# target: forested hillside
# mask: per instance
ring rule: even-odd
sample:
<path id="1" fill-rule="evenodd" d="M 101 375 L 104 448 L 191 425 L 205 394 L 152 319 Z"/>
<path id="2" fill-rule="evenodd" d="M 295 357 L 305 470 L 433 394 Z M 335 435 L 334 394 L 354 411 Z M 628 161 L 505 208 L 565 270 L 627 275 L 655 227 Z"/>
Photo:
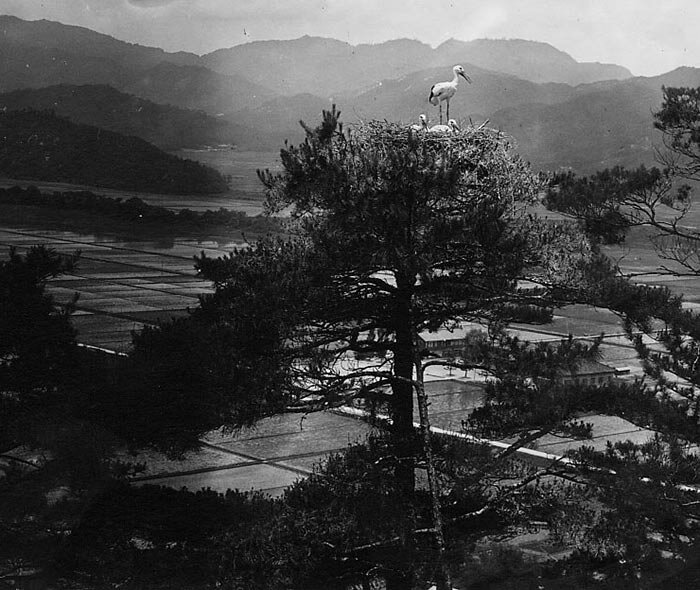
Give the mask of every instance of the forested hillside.
<path id="1" fill-rule="evenodd" d="M 212 193 L 227 190 L 226 182 L 218 172 L 195 162 L 181 159 L 166 153 L 140 138 L 123 135 L 91 126 L 75 124 L 48 111 L 0 111 L 0 175 L 12 178 L 77 183 L 87 185 L 141 191 L 179 194 L 188 193 Z"/>

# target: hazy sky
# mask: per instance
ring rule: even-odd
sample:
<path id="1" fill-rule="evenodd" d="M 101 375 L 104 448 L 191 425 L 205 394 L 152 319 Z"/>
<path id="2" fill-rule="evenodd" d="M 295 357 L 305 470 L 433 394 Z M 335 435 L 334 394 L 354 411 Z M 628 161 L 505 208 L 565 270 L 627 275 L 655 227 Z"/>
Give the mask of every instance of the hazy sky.
<path id="1" fill-rule="evenodd" d="M 353 44 L 378 42 L 399 37 L 419 39 L 434 46 L 451 37 L 463 40 L 478 38 L 520 38 L 548 42 L 580 61 L 601 61 L 627 66 L 635 75 L 656 75 L 683 65 L 700 67 L 700 2 L 693 0 L 434 0 L 57 0 L 0 0 L 0 14 L 10 14 L 30 20 L 43 18 L 87 27 L 127 41 L 161 47 L 169 51 L 186 50 L 200 54 L 254 40 L 297 38 L 305 34 L 338 38 Z"/>

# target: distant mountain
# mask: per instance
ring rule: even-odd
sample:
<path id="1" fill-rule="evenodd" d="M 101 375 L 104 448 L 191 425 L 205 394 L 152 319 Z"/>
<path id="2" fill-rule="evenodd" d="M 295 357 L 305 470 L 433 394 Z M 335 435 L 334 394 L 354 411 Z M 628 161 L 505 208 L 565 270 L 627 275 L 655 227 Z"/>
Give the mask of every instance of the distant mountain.
<path id="1" fill-rule="evenodd" d="M 661 86 L 686 87 L 696 87 L 700 86 L 700 68 L 687 67 L 683 66 L 675 69 L 667 73 L 658 76 L 650 77 L 641 77 L 637 79 L 643 83 L 654 88 L 658 88 Z"/>
<path id="2" fill-rule="evenodd" d="M 602 82 L 577 87 L 575 96 L 559 104 L 545 105 L 541 104 L 521 105 L 501 110 L 491 115 L 491 123 L 509 133 L 516 139 L 519 151 L 536 166 L 543 169 L 571 168 L 581 174 L 616 165 L 637 166 L 641 164 L 655 165 L 655 147 L 661 147 L 661 134 L 653 128 L 653 112 L 661 107 L 663 86 L 700 87 L 700 69 L 684 67 L 659 76 L 635 78 L 616 82 Z"/>
<path id="3" fill-rule="evenodd" d="M 180 66 L 198 66 L 208 68 L 226 76 L 239 76 L 279 94 L 290 95 L 306 93 L 328 98 L 341 94 L 364 91 L 383 79 L 395 79 L 414 71 L 466 62 L 481 68 L 509 74 L 535 82 L 556 82 L 576 84 L 608 79 L 631 78 L 631 73 L 620 65 L 579 63 L 569 55 L 545 43 L 520 40 L 497 40 L 481 39 L 467 42 L 450 39 L 433 50 L 429 45 L 415 40 L 401 39 L 374 44 L 353 45 L 335 39 L 305 36 L 294 40 L 258 41 L 218 50 L 201 57 L 187 52 L 170 53 L 161 49 L 124 42 L 88 29 L 45 20 L 27 21 L 11 16 L 0 16 L 0 64 L 13 70 L 11 80 L 3 80 L 0 90 L 20 89 L 23 77 L 27 86 L 49 85 L 61 83 L 108 83 L 120 89 L 126 89 L 113 78 L 105 79 L 109 75 L 119 77 L 150 69 L 164 63 Z M 101 77 L 96 64 L 103 64 L 106 73 Z M 20 67 L 32 70 L 22 77 Z"/>
<path id="4" fill-rule="evenodd" d="M 159 103 L 176 105 L 183 108 L 203 110 L 211 114 L 217 115 L 248 107 L 277 96 L 277 93 L 237 75 L 222 75 L 200 66 L 181 66 L 164 62 L 147 70 L 137 72 L 119 89 Z"/>
<path id="5" fill-rule="evenodd" d="M 537 83 L 554 82 L 572 85 L 610 79 L 618 80 L 632 78 L 632 72 L 618 65 L 597 63 L 577 62 L 568 54 L 546 43 L 514 39 L 503 40 L 481 39 L 466 42 L 451 39 L 438 46 L 435 51 L 436 56 L 435 60 L 440 63 L 453 63 L 467 62 L 481 68 L 509 74 Z"/>
<path id="6" fill-rule="evenodd" d="M 658 96 L 661 97 L 661 90 L 663 86 L 676 87 L 696 87 L 700 86 L 700 68 L 685 67 L 683 66 L 663 74 L 651 77 L 637 77 L 627 80 L 618 82 L 614 81 L 602 81 L 581 86 L 576 89 L 577 94 L 585 94 L 605 90 L 609 90 L 627 84 L 642 85 L 658 91 Z"/>
<path id="7" fill-rule="evenodd" d="M 438 123 L 439 110 L 428 102 L 429 88 L 445 78 L 444 68 L 434 68 L 412 73 L 395 80 L 384 80 L 370 90 L 359 95 L 340 96 L 334 101 L 342 112 L 342 120 L 350 124 L 361 120 L 382 119 L 415 123 L 420 112 L 427 114 L 431 124 Z M 476 121 L 483 120 L 495 111 L 517 105 L 533 103 L 551 104 L 567 100 L 575 95 L 575 89 L 565 84 L 537 84 L 512 76 L 479 69 L 471 65 L 472 84 L 461 82 L 457 93 L 451 102 L 451 116 L 467 125 L 470 117 Z M 233 113 L 233 120 L 251 127 L 273 147 L 280 146 L 285 138 L 294 141 L 303 140 L 304 133 L 298 122 L 302 120 L 312 125 L 320 121 L 321 111 L 330 108 L 333 101 L 308 94 L 300 94 L 289 97 L 279 97 Z"/>
<path id="8" fill-rule="evenodd" d="M 62 84 L 81 85 L 104 84 L 155 102 L 203 110 L 213 115 L 247 107 L 257 102 L 262 95 L 267 99 L 274 97 L 277 93 L 238 76 L 221 75 L 202 67 L 198 56 L 186 53 L 169 53 L 160 49 L 127 43 L 81 27 L 69 26 L 49 21 L 25 21 L 14 17 L 0 16 L 0 93 L 26 88 L 38 88 Z"/>
<path id="9" fill-rule="evenodd" d="M 87 55 L 80 55 L 58 50 L 50 50 L 38 47 L 20 45 L 16 46 L 3 43 L 3 38 L 0 34 L 0 93 L 25 88 L 39 88 L 51 85 L 64 84 L 108 84 L 121 88 L 128 82 L 132 74 L 128 68 L 108 59 Z"/>
<path id="10" fill-rule="evenodd" d="M 247 108 L 230 115 L 231 119 L 242 123 L 251 128 L 267 149 L 276 149 L 281 147 L 286 139 L 294 143 L 303 141 L 305 133 L 299 122 L 303 121 L 313 127 L 320 122 L 323 109 L 331 109 L 331 102 L 310 94 L 302 94 L 289 97 L 279 97 L 262 103 L 256 107 Z M 343 112 L 342 121 L 349 121 L 354 120 L 351 114 L 347 116 Z"/>
<path id="11" fill-rule="evenodd" d="M 545 43 L 520 40 L 478 40 L 467 42 L 452 40 L 445 42 L 435 49 L 419 41 L 403 39 L 376 44 L 355 46 L 333 39 L 306 36 L 295 40 L 254 42 L 215 51 L 202 57 L 203 63 L 209 68 L 228 75 L 239 74 L 257 83 L 273 88 L 281 94 L 311 93 L 323 97 L 333 97 L 366 90 L 381 80 L 400 78 L 412 72 L 440 66 L 445 70 L 443 77 L 450 75 L 449 68 L 456 63 L 469 64 L 478 68 L 513 75 L 536 83 L 549 82 L 565 83 L 573 85 L 601 80 L 630 78 L 632 74 L 625 68 L 609 64 L 579 63 L 569 55 Z"/>
<path id="12" fill-rule="evenodd" d="M 570 168 L 579 173 L 590 173 L 597 170 L 618 165 L 635 167 L 641 164 L 654 165 L 654 144 L 659 142 L 660 138 L 653 127 L 652 111 L 660 106 L 661 96 L 660 89 L 653 89 L 640 82 L 630 82 L 607 89 L 582 94 L 560 104 L 548 105 L 537 104 L 521 105 L 499 111 L 491 115 L 491 124 L 514 137 L 519 153 L 539 169 L 555 170 L 562 168 Z"/>
<path id="13" fill-rule="evenodd" d="M 0 176 L 21 179 L 62 182 L 128 190 L 179 194 L 223 192 L 228 188 L 219 172 L 200 164 L 172 156 L 139 138 L 126 136 L 92 126 L 76 124 L 47 111 L 12 111 L 0 112 Z"/>
<path id="14" fill-rule="evenodd" d="M 254 129 L 259 140 L 271 148 L 280 147 L 286 138 L 293 142 L 302 140 L 304 136 L 299 120 L 314 126 L 321 118 L 321 110 L 330 108 L 334 101 L 342 113 L 342 120 L 350 124 L 361 120 L 382 119 L 415 123 L 420 113 L 427 114 L 431 125 L 439 122 L 438 108 L 428 103 L 428 94 L 431 86 L 445 78 L 445 68 L 433 68 L 412 73 L 395 80 L 384 80 L 373 88 L 359 95 L 351 94 L 333 100 L 320 98 L 311 94 L 300 94 L 275 98 L 233 113 L 227 116 L 231 120 Z M 511 76 L 488 71 L 471 66 L 470 71 L 474 84 L 462 82 L 450 105 L 450 116 L 467 125 L 470 117 L 475 121 L 482 121 L 495 111 L 523 104 L 536 103 L 551 104 L 567 100 L 575 95 L 575 89 L 565 84 L 536 84 Z"/>
<path id="15" fill-rule="evenodd" d="M 479 40 L 467 42 L 451 40 L 434 49 L 419 41 L 404 39 L 354 46 L 339 40 L 308 36 L 288 41 L 259 41 L 216 51 L 201 57 L 187 53 L 169 53 L 160 49 L 128 43 L 86 29 L 48 21 L 24 21 L 14 17 L 0 16 L 0 91 L 64 84 L 104 84 L 155 102 L 202 110 L 215 115 L 255 109 L 279 96 L 309 95 L 357 106 L 383 92 L 379 85 L 404 84 L 410 75 L 432 69 L 431 81 L 449 80 L 451 66 L 459 61 L 476 74 L 491 71 L 488 87 L 503 94 L 494 75 L 500 73 L 531 82 L 555 81 L 572 84 L 631 76 L 628 71 L 617 66 L 578 63 L 570 56 L 545 43 L 517 40 Z M 532 98 L 512 99 L 494 94 L 492 99 L 496 104 L 469 112 L 491 112 L 517 102 L 527 102 Z"/>
<path id="16" fill-rule="evenodd" d="M 146 69 L 165 61 L 181 65 L 193 65 L 199 63 L 199 56 L 184 52 L 170 53 L 158 48 L 142 46 L 118 40 L 108 35 L 102 34 L 83 27 L 62 24 L 58 22 L 45 20 L 29 21 L 6 15 L 0 15 L 0 48 L 21 47 L 29 47 L 86 57 L 105 59 L 129 68 Z"/>
<path id="17" fill-rule="evenodd" d="M 395 78 L 429 65 L 432 55 L 432 48 L 420 42 L 402 39 L 375 45 L 361 45 L 355 46 L 333 39 L 306 36 L 298 39 L 281 41 L 258 41 L 216 51 L 202 57 L 203 64 L 213 70 L 227 75 L 238 74 L 252 81 L 274 89 L 281 94 L 290 95 L 307 93 L 326 98 L 335 94 L 363 91 L 384 78 Z"/>
<path id="18" fill-rule="evenodd" d="M 563 84 L 536 84 L 515 77 L 471 67 L 473 84 L 461 82 L 457 93 L 451 102 L 451 116 L 467 125 L 470 118 L 477 124 L 489 118 L 491 126 L 501 129 L 515 139 L 519 152 L 538 169 L 551 170 L 570 168 L 580 173 L 588 173 L 617 164 L 631 166 L 656 164 L 654 146 L 660 144 L 660 135 L 654 130 L 652 113 L 661 106 L 662 86 L 700 86 L 700 69 L 681 68 L 660 76 L 598 82 L 574 87 Z M 442 67 L 413 73 L 396 80 L 385 80 L 371 90 L 356 96 L 340 97 L 336 102 L 347 125 L 359 120 L 382 119 L 415 123 L 420 112 L 427 114 L 432 125 L 438 121 L 438 109 L 427 102 L 427 92 L 432 84 L 445 76 Z M 281 97 L 235 113 L 235 119 L 255 129 L 258 136 L 272 148 L 280 146 L 285 138 L 295 142 L 303 139 L 303 131 L 297 122 L 300 118 L 312 126 L 319 121 L 321 110 L 330 106 L 330 102 L 310 95 L 299 95 L 292 97 Z"/>
<path id="19" fill-rule="evenodd" d="M 106 85 L 86 85 L 82 86 L 60 85 L 37 89 L 18 90 L 0 95 L 0 110 L 49 110 L 76 123 L 91 125 L 126 135 L 137 136 L 165 150 L 170 150 L 239 143 L 251 135 L 251 129 L 198 111 L 187 110 L 159 104 L 120 92 Z"/>

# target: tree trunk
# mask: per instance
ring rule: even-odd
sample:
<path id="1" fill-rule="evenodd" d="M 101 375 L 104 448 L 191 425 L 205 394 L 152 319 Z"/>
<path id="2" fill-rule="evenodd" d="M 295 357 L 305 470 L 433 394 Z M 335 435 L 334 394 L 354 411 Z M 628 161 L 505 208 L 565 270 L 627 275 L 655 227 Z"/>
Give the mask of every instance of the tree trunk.
<path id="1" fill-rule="evenodd" d="M 395 379 L 392 385 L 391 417 L 393 422 L 392 432 L 400 462 L 410 468 L 410 477 L 407 470 L 405 481 L 406 488 L 412 495 L 414 488 L 414 460 L 416 448 L 416 437 L 413 418 L 413 381 L 414 359 L 414 342 L 411 324 L 411 308 L 410 299 L 406 298 L 398 301 L 394 319 L 395 325 L 395 340 L 393 354 L 393 372 Z"/>
<path id="2" fill-rule="evenodd" d="M 405 344 L 399 341 L 398 334 L 394 352 L 394 375 L 397 379 L 392 386 L 392 400 L 391 415 L 393 423 L 393 435 L 397 441 L 404 441 L 411 444 L 410 448 L 414 447 L 415 434 L 413 416 L 414 407 L 413 402 L 413 348 L 412 343 Z"/>
<path id="3" fill-rule="evenodd" d="M 424 376 L 421 358 L 417 353 L 415 359 L 415 368 L 416 372 L 415 383 L 419 413 L 420 433 L 426 467 L 431 507 L 431 518 L 437 555 L 435 573 L 436 590 L 452 590 L 448 567 L 445 558 L 445 543 L 443 525 L 438 494 L 437 477 L 433 459 L 430 437 L 429 403 L 424 385 Z"/>
<path id="4" fill-rule="evenodd" d="M 414 588 L 416 583 L 416 544 L 414 532 L 416 527 L 415 507 L 415 459 L 417 450 L 416 435 L 413 423 L 413 341 L 411 327 L 410 298 L 398 302 L 395 320 L 395 340 L 393 354 L 393 373 L 396 378 L 392 384 L 392 397 L 391 410 L 393 447 L 398 461 L 395 474 L 398 498 L 402 505 L 405 521 L 400 561 L 403 562 L 401 580 L 396 587 L 402 590 Z"/>

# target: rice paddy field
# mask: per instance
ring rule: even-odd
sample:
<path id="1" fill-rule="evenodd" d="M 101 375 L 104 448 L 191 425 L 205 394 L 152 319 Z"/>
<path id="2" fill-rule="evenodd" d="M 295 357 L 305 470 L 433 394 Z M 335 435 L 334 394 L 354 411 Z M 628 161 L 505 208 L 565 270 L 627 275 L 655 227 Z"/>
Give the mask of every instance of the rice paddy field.
<path id="1" fill-rule="evenodd" d="M 692 305 L 700 302 L 700 278 L 687 276 L 676 276 L 671 272 L 659 272 L 660 268 L 664 267 L 671 271 L 685 271 L 678 264 L 660 257 L 652 242 L 654 231 L 645 228 L 641 229 L 637 228 L 632 230 L 622 246 L 609 247 L 605 249 L 607 255 L 618 263 L 623 272 L 627 273 L 637 282 L 655 286 L 666 286 L 677 295 L 683 295 L 685 301 Z M 696 207 L 691 210 L 684 220 L 683 225 L 691 231 L 697 232 L 700 227 L 700 201 Z"/>
<path id="2" fill-rule="evenodd" d="M 71 232 L 0 227 L 0 249 L 4 254 L 13 246 L 21 253 L 34 245 L 43 244 L 61 253 L 69 254 L 80 252 L 79 262 L 75 270 L 51 281 L 48 287 L 58 302 L 65 303 L 78 295 L 73 321 L 82 343 L 122 352 L 127 350 L 131 342 L 131 332 L 147 324 L 153 324 L 187 313 L 187 309 L 198 305 L 198 295 L 211 291 L 210 285 L 196 276 L 193 265 L 193 255 L 204 252 L 211 256 L 220 256 L 237 247 L 239 243 L 187 240 L 175 240 L 164 245 L 157 242 L 139 241 L 123 241 L 102 236 L 82 235 Z"/>

